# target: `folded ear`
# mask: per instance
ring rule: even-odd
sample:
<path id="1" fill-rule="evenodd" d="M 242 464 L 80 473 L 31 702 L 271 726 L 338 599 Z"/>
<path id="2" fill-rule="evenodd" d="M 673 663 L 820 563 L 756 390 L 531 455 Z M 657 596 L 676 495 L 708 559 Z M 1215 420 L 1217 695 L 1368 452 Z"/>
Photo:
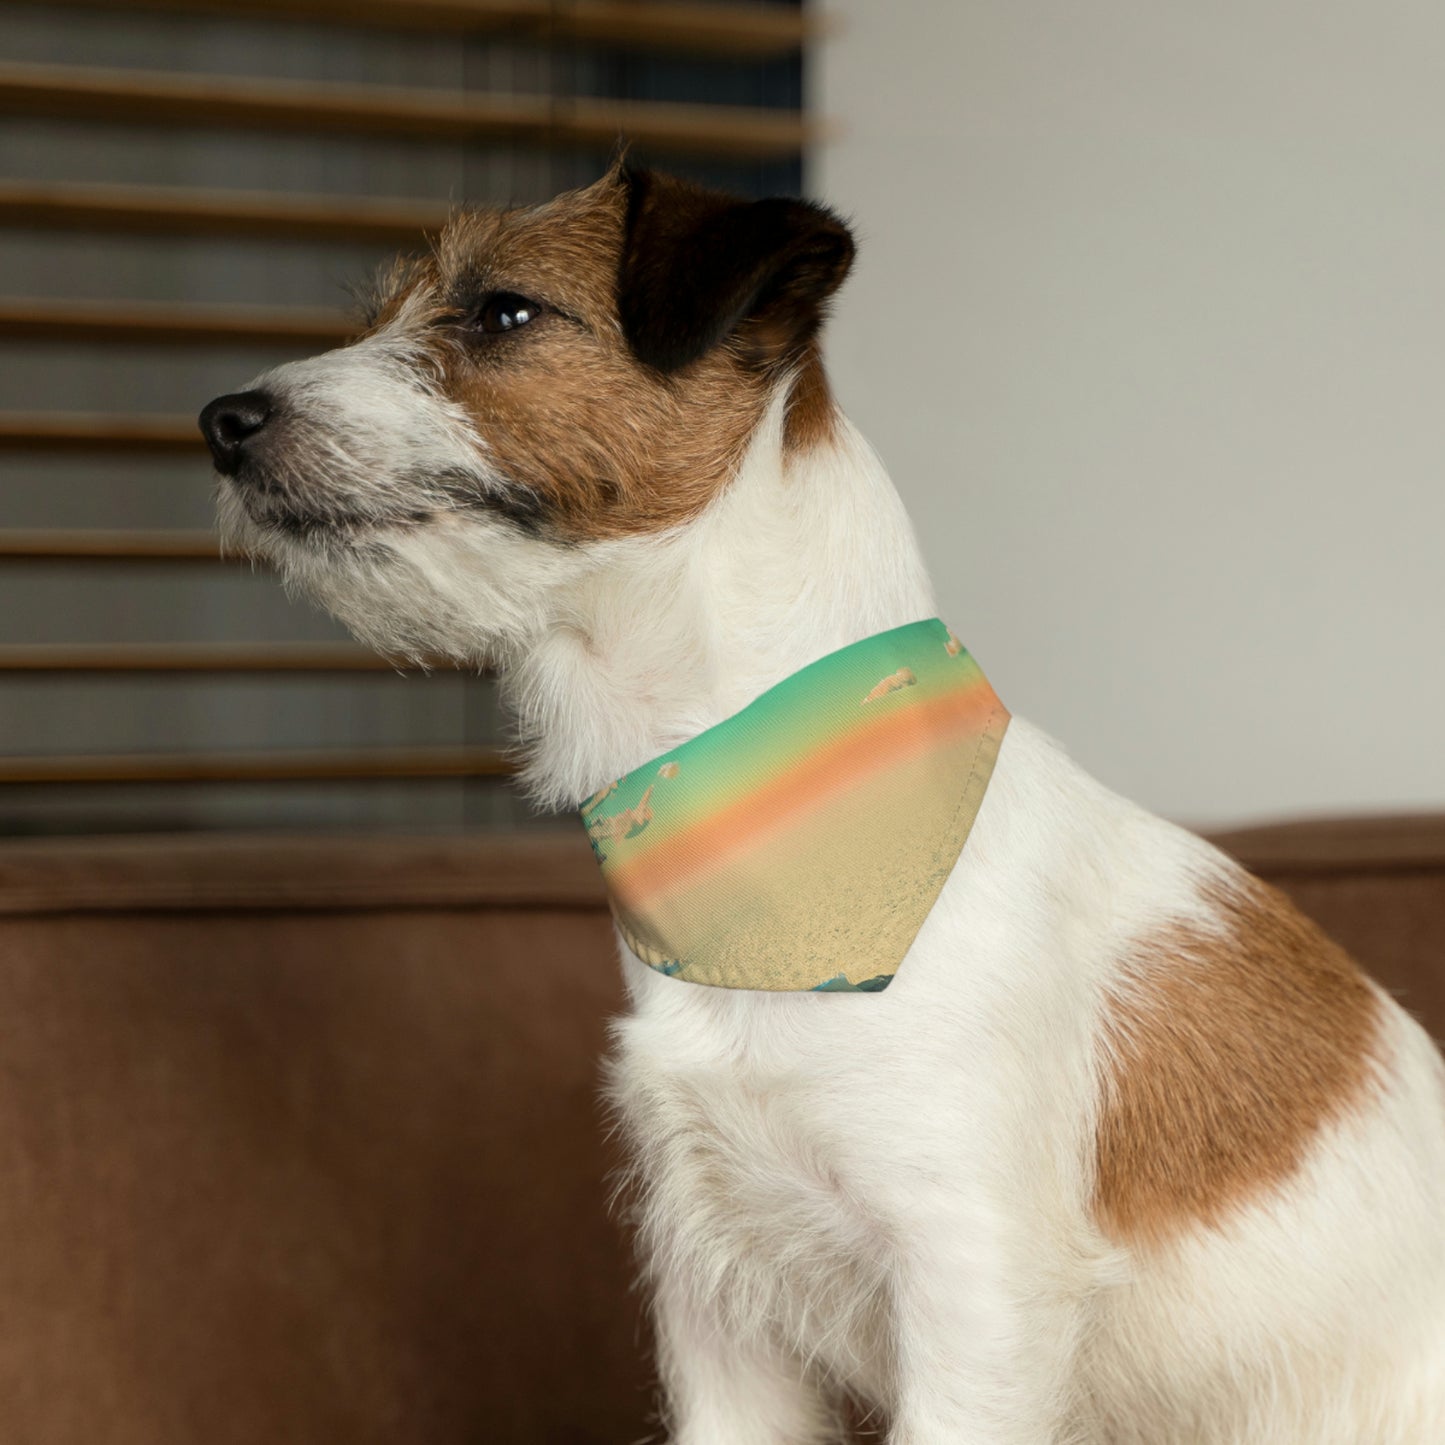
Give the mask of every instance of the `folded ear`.
<path id="1" fill-rule="evenodd" d="M 618 288 L 619 314 L 625 336 L 638 359 L 665 374 L 688 365 L 730 337 L 736 337 L 745 360 L 762 367 L 785 363 L 800 354 L 823 320 L 827 301 L 846 276 L 854 254 L 854 242 L 844 222 L 823 207 L 785 197 L 748 202 L 650 171 L 623 169 L 621 180 L 629 192 Z"/>

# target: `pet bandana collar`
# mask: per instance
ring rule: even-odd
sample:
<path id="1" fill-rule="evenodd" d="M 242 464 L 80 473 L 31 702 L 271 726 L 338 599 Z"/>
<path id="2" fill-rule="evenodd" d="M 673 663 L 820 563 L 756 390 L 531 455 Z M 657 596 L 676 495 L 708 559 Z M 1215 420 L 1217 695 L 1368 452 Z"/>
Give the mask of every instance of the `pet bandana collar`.
<path id="1" fill-rule="evenodd" d="M 803 667 L 730 718 L 601 789 L 581 810 L 620 932 L 635 954 L 660 972 L 694 983 L 751 990 L 877 992 L 889 984 L 961 853 L 985 792 L 1009 717 L 973 658 L 941 622 L 933 618 L 874 635 Z"/>

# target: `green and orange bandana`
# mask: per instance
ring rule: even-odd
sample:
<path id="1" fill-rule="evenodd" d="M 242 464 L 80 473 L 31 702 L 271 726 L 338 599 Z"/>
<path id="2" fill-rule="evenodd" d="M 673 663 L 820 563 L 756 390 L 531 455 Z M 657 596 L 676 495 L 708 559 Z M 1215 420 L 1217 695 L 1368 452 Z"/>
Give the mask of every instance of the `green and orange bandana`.
<path id="1" fill-rule="evenodd" d="M 872 636 L 814 662 L 764 693 L 739 713 L 602 789 L 582 807 L 582 815 L 620 932 L 632 951 L 656 970 L 689 982 L 750 990 L 877 992 L 887 987 L 955 865 L 982 802 L 1009 716 L 972 657 L 940 621 L 932 618 Z"/>

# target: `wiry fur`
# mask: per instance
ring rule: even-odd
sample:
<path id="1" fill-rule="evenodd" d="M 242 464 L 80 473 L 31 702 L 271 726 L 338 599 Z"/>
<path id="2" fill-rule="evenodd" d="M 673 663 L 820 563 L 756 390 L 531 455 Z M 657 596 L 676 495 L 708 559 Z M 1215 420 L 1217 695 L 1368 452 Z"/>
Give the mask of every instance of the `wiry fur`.
<path id="1" fill-rule="evenodd" d="M 1206 1218 L 1158 1171 L 1147 1238 L 1111 1228 L 1099 1202 L 1099 1127 L 1116 1091 L 1136 1087 L 1129 1041 L 1169 996 L 1151 983 L 1181 964 L 1164 941 L 1178 934 L 1234 946 L 1247 880 L 1210 846 L 1107 793 L 1027 723 L 1013 721 L 969 843 L 889 990 L 866 998 L 720 991 L 664 978 L 622 950 L 632 1011 L 616 1025 L 610 1092 L 634 1152 L 637 1222 L 654 1299 L 668 1422 L 677 1445 L 802 1445 L 834 1439 L 845 1393 L 878 1410 L 894 1445 L 1411 1445 L 1445 1438 L 1445 1100 L 1440 1060 L 1420 1029 L 1382 994 L 1360 990 L 1358 1028 L 1335 1030 L 1343 1068 L 1311 1073 L 1331 1107 L 1292 1113 L 1286 1163 L 1235 1157 L 1228 1204 Z M 934 614 L 934 601 L 907 519 L 877 458 L 841 418 L 789 445 L 786 402 L 802 358 L 770 374 L 746 451 L 699 511 L 669 527 L 560 537 L 456 500 L 427 474 L 469 476 L 480 494 L 518 484 L 492 462 L 485 428 L 404 351 L 405 305 L 371 340 L 266 380 L 304 419 L 286 467 L 340 522 L 307 529 L 272 526 L 228 484 L 221 500 L 227 530 L 385 651 L 496 661 L 520 727 L 530 787 L 547 803 L 576 805 L 601 785 L 724 718 L 801 665 L 859 638 Z M 1128 1139 L 1109 1187 L 1126 1198 L 1135 1150 L 1170 1158 L 1167 1119 L 1154 1137 Z M 1214 1057 L 1200 1016 L 1172 1018 L 1207 1088 Z M 1229 1148 L 1233 1136 L 1204 1109 L 1209 1148 Z"/>

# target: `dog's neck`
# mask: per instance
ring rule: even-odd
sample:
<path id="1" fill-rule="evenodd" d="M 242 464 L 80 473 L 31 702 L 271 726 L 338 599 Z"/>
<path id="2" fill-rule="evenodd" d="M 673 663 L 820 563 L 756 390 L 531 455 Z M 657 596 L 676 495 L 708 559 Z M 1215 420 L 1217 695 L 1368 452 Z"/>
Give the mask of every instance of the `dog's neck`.
<path id="1" fill-rule="evenodd" d="M 703 516 L 669 536 L 598 545 L 594 567 L 556 599 L 546 631 L 505 672 L 504 687 L 519 724 L 526 754 L 525 779 L 540 802 L 573 807 L 605 783 L 714 725 L 802 666 L 863 637 L 935 614 L 932 592 L 909 521 L 878 457 L 841 415 L 829 440 L 796 454 L 784 447 L 781 397 L 760 426 L 736 477 Z"/>

